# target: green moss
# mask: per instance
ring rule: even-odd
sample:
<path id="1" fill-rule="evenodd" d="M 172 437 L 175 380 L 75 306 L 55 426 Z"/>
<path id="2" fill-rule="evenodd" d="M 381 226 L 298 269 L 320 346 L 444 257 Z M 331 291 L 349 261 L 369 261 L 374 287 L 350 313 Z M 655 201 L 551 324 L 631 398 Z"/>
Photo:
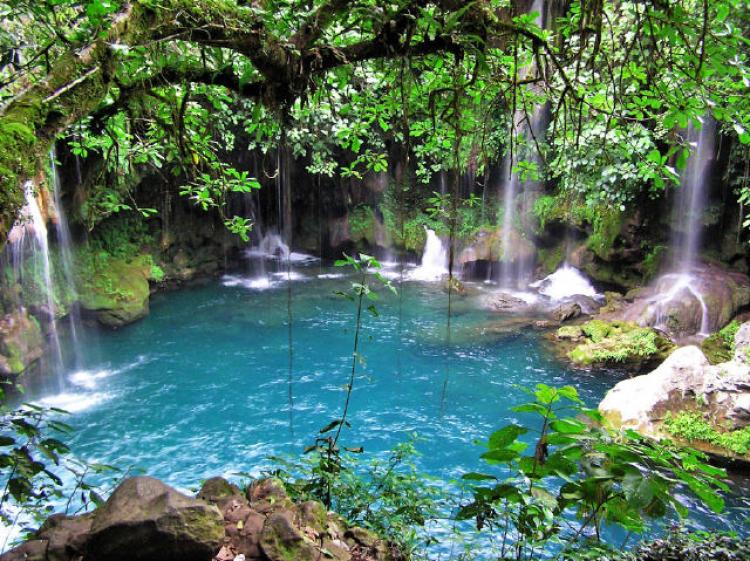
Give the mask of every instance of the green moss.
<path id="1" fill-rule="evenodd" d="M 592 320 L 581 326 L 581 331 L 586 336 L 587 341 L 575 347 L 568 355 L 573 362 L 584 365 L 607 363 L 634 363 L 662 358 L 672 349 L 672 344 L 651 328 L 641 327 L 632 322 L 607 322 L 600 320 Z"/>
<path id="2" fill-rule="evenodd" d="M 606 260 L 607 259 L 622 228 L 622 214 L 619 210 L 609 207 L 599 206 L 590 220 L 593 230 L 587 241 L 588 247 L 599 257 Z"/>
<path id="3" fill-rule="evenodd" d="M 578 326 L 563 326 L 558 329 L 556 336 L 560 339 L 564 339 L 575 340 L 583 336 L 583 330 Z"/>
<path id="4" fill-rule="evenodd" d="M 661 268 L 662 263 L 667 252 L 667 247 L 663 245 L 656 245 L 647 252 L 643 261 L 643 275 L 645 280 L 649 280 L 655 278 Z"/>
<path id="5" fill-rule="evenodd" d="M 365 241 L 371 244 L 375 244 L 375 232 L 376 220 L 374 212 L 372 208 L 366 205 L 359 205 L 350 212 L 348 218 L 350 233 L 354 241 Z"/>
<path id="6" fill-rule="evenodd" d="M 538 261 L 546 274 L 550 274 L 556 270 L 561 265 L 565 258 L 565 249 L 561 246 L 557 246 L 552 248 L 538 248 L 537 251 Z"/>
<path id="7" fill-rule="evenodd" d="M 675 415 L 668 413 L 664 420 L 664 426 L 669 434 L 688 441 L 696 441 L 705 442 L 739 455 L 746 455 L 750 449 L 750 426 L 737 430 L 723 430 L 710 424 L 699 412 L 681 412 Z"/>
<path id="8" fill-rule="evenodd" d="M 81 307 L 95 313 L 98 319 L 106 325 L 117 327 L 140 318 L 148 313 L 148 300 L 150 292 L 148 280 L 152 275 L 154 265 L 151 255 L 145 254 L 132 258 L 115 257 L 102 250 L 93 250 L 89 247 L 80 249 L 77 254 L 76 281 Z"/>
<path id="9" fill-rule="evenodd" d="M 734 338 L 741 324 L 736 320 L 734 320 L 719 331 L 711 335 L 704 340 L 701 347 L 708 360 L 713 364 L 717 364 L 731 360 L 734 353 Z"/>

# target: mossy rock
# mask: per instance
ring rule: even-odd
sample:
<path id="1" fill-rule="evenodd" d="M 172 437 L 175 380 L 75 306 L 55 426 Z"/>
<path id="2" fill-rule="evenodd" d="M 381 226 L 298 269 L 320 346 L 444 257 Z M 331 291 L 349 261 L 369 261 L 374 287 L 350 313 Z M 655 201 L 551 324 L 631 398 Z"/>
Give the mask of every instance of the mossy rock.
<path id="1" fill-rule="evenodd" d="M 578 326 L 571 325 L 569 326 L 563 326 L 558 329 L 556 333 L 557 338 L 561 340 L 578 340 L 584 336 L 583 330 Z"/>
<path id="2" fill-rule="evenodd" d="M 17 311 L 3 317 L 0 321 L 0 376 L 16 376 L 21 374 L 42 357 L 44 345 L 43 335 L 38 320 L 24 311 Z"/>
<path id="3" fill-rule="evenodd" d="M 712 334 L 702 342 L 701 348 L 711 364 L 718 364 L 732 360 L 735 349 L 735 336 L 740 327 L 740 323 L 734 320 L 717 332 Z"/>
<path id="4" fill-rule="evenodd" d="M 648 364 L 665 359 L 673 348 L 672 342 L 665 338 L 652 328 L 639 326 L 632 322 L 623 322 L 619 321 L 609 322 L 596 319 L 583 324 L 580 328 L 586 338 L 586 342 L 580 344 L 568 353 L 568 357 L 576 364 L 587 366 L 597 364 Z"/>
<path id="5" fill-rule="evenodd" d="M 153 262 L 150 255 L 140 255 L 131 259 L 113 257 L 105 254 L 101 254 L 85 262 L 79 267 L 77 283 L 80 302 L 82 309 L 93 314 L 100 323 L 113 328 L 117 328 L 145 317 L 149 311 L 149 297 L 150 293 L 149 282 L 154 273 Z"/>

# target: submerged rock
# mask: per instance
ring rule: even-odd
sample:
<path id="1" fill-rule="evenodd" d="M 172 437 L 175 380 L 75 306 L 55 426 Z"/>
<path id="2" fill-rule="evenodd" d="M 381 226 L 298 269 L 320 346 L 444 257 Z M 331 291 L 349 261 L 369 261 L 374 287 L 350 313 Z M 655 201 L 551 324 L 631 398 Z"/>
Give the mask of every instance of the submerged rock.
<path id="1" fill-rule="evenodd" d="M 158 480 L 148 477 L 133 477 L 123 482 L 102 507 L 95 511 L 86 550 L 86 557 L 100 561 L 128 561 L 147 560 L 180 561 L 205 561 L 213 556 L 218 550 L 224 537 L 223 521 L 219 510 L 214 506 L 182 494 Z"/>
<path id="2" fill-rule="evenodd" d="M 698 347 L 688 346 L 677 349 L 654 372 L 620 382 L 606 394 L 599 406 L 600 412 L 613 426 L 633 429 L 645 435 L 657 438 L 668 437 L 687 442 L 700 449 L 724 457 L 750 461 L 750 433 L 747 434 L 747 446 L 738 431 L 747 431 L 750 426 L 750 367 L 748 357 L 750 350 L 750 323 L 745 323 L 737 333 L 733 360 L 712 366 Z M 693 427 L 690 433 L 684 429 L 689 424 Z"/>
<path id="3" fill-rule="evenodd" d="M 6 315 L 0 321 L 0 376 L 15 376 L 22 373 L 42 357 L 44 346 L 44 342 L 40 326 L 35 318 L 22 309 Z"/>

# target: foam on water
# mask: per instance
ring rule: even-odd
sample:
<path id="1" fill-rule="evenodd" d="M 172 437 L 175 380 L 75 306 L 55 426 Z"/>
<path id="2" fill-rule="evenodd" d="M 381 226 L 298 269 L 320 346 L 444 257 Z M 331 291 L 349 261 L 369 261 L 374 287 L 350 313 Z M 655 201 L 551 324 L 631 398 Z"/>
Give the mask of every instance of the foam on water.
<path id="1" fill-rule="evenodd" d="M 555 301 L 578 295 L 586 296 L 596 298 L 599 294 L 588 279 L 577 269 L 565 263 L 553 273 L 541 280 L 531 284 L 530 286 L 538 289 L 539 293 Z"/>
<path id="2" fill-rule="evenodd" d="M 426 228 L 426 242 L 420 266 L 410 272 L 408 276 L 409 280 L 428 281 L 435 281 L 439 280 L 448 274 L 448 259 L 447 250 L 442 241 L 433 230 Z"/>
<path id="3" fill-rule="evenodd" d="M 107 392 L 81 393 L 71 392 L 64 392 L 54 395 L 45 397 L 35 402 L 36 405 L 47 408 L 55 408 L 64 410 L 70 413 L 80 413 L 105 402 L 113 398 L 114 394 Z"/>

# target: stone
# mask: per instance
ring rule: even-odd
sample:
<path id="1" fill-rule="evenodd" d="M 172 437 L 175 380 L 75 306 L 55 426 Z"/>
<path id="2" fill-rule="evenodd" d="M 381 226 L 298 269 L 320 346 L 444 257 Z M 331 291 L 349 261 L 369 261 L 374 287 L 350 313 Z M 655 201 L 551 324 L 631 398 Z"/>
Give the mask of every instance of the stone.
<path id="1" fill-rule="evenodd" d="M 36 319 L 23 308 L 6 315 L 0 319 L 0 376 L 17 376 L 25 371 L 42 357 L 44 350 L 44 339 L 39 324 Z"/>
<path id="2" fill-rule="evenodd" d="M 223 521 L 219 510 L 214 506 L 182 494 L 158 480 L 148 477 L 132 477 L 121 483 L 104 505 L 95 511 L 85 557 L 101 561 L 205 561 L 217 554 L 225 535 Z"/>
<path id="3" fill-rule="evenodd" d="M 554 308 L 551 313 L 556 320 L 560 323 L 579 317 L 582 313 L 582 308 L 577 302 L 565 302 Z"/>
<path id="4" fill-rule="evenodd" d="M 0 555 L 0 561 L 47 561 L 47 550 L 48 542 L 45 540 L 30 540 Z"/>
<path id="5" fill-rule="evenodd" d="M 286 513 L 273 512 L 266 518 L 261 535 L 260 546 L 263 553 L 270 561 L 317 561 L 321 555 L 320 550 L 297 529 Z"/>
<path id="6" fill-rule="evenodd" d="M 138 320 L 149 314 L 150 280 L 152 263 L 150 255 L 141 255 L 130 260 L 110 257 L 101 263 L 94 260 L 96 264 L 79 270 L 77 286 L 81 309 L 97 319 L 99 323 L 111 328 L 118 328 Z"/>
<path id="7" fill-rule="evenodd" d="M 615 427 L 633 429 L 647 436 L 658 438 L 669 437 L 663 423 L 668 415 L 690 412 L 697 412 L 713 426 L 725 431 L 739 430 L 750 425 L 750 367 L 743 356 L 718 365 L 711 365 L 701 350 L 693 345 L 678 348 L 657 368 L 648 374 L 621 381 L 609 391 L 599 405 L 599 409 L 605 419 Z M 733 457 L 732 453 L 713 447 L 701 446 L 705 450 L 715 454 Z M 743 338 L 750 330 L 750 323 L 746 323 L 743 333 Z"/>
<path id="8" fill-rule="evenodd" d="M 606 315 L 605 319 L 619 319 L 627 321 L 634 321 L 643 326 L 659 327 L 664 330 L 674 339 L 682 340 L 701 331 L 703 326 L 704 306 L 707 313 L 707 332 L 713 332 L 728 324 L 740 309 L 750 305 L 750 278 L 743 274 L 729 270 L 715 263 L 697 265 L 688 278 L 683 275 L 673 274 L 663 275 L 657 279 L 651 288 L 640 293 L 628 293 L 628 298 L 632 298 L 633 302 L 620 309 Z"/>
<path id="9" fill-rule="evenodd" d="M 197 497 L 201 500 L 218 505 L 234 497 L 242 497 L 242 491 L 235 485 L 229 482 L 225 479 L 221 477 L 213 477 L 205 481 L 200 490 Z"/>
<path id="10" fill-rule="evenodd" d="M 490 308 L 499 312 L 522 312 L 529 309 L 528 303 L 522 299 L 507 293 L 496 293 L 489 297 L 487 301 Z"/>
<path id="11" fill-rule="evenodd" d="M 47 541 L 47 561 L 71 561 L 78 560 L 84 555 L 93 520 L 93 512 L 80 516 L 67 516 L 60 514 L 53 515 L 48 518 L 34 537 Z"/>

